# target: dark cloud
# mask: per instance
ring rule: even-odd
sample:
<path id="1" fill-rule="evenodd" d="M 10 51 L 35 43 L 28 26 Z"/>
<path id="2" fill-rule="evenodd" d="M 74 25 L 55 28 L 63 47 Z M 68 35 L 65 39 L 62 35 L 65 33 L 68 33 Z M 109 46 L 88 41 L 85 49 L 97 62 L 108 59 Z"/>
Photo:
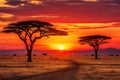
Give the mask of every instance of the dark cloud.
<path id="1" fill-rule="evenodd" d="M 116 3 L 120 4 L 120 0 L 115 0 Z"/>
<path id="2" fill-rule="evenodd" d="M 120 0 L 102 0 L 104 1 L 114 3 L 120 4 Z"/>
<path id="3" fill-rule="evenodd" d="M 91 22 L 119 22 L 120 20 L 120 6 L 119 4 L 120 0 L 98 0 L 98 2 L 86 2 L 83 0 L 42 0 L 42 4 L 36 5 L 32 4 L 27 2 L 27 0 L 26 1 L 14 0 L 8 0 L 7 4 L 17 6 L 15 5 L 25 4 L 25 6 L 21 6 L 17 8 L 2 7 L 0 8 L 0 12 L 9 13 L 14 14 L 16 16 L 14 17 L 22 16 L 27 18 L 28 19 L 27 15 L 28 16 L 36 16 L 40 14 L 56 14 L 60 16 L 62 16 L 55 19 L 46 19 L 38 18 L 46 21 L 55 22 L 79 22 L 77 23 L 82 22 L 88 22 L 86 23 Z M 117 3 L 118 5 L 115 4 Z M 70 5 L 73 4 L 75 5 Z M 64 17 L 65 16 L 67 17 Z"/>
<path id="4" fill-rule="evenodd" d="M 27 2 L 27 1 L 15 0 L 7 0 L 7 3 L 5 3 L 13 6 L 16 6 L 22 4 L 22 3 L 26 4 Z"/>
<path id="5" fill-rule="evenodd" d="M 57 4 L 66 3 L 74 3 L 72 4 L 77 3 L 116 3 L 120 4 L 120 0 L 95 0 L 97 1 L 89 0 L 42 0 L 44 4 L 45 3 L 59 3 Z"/>
<path id="6" fill-rule="evenodd" d="M 79 4 L 80 3 L 84 4 L 89 3 L 89 4 L 94 3 L 100 3 L 101 4 L 106 3 L 110 4 L 108 3 L 115 3 L 120 4 L 120 0 L 100 0 L 96 1 L 88 0 L 90 1 L 82 0 L 36 0 L 42 2 L 42 4 L 47 5 L 54 5 L 52 4 L 57 5 L 62 5 L 66 4 L 66 5 L 70 3 L 73 4 Z M 8 4 L 14 6 L 22 4 L 29 5 L 27 4 L 31 4 L 29 0 L 7 0 L 6 4 Z M 80 5 L 81 5 L 82 4 L 80 4 Z"/>

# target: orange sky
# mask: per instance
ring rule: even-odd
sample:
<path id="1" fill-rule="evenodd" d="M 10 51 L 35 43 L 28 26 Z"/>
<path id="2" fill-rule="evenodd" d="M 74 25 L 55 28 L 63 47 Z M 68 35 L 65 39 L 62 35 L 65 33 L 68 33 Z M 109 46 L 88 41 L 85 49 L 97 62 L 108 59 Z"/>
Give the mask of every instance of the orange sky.
<path id="1" fill-rule="evenodd" d="M 69 35 L 67 36 L 58 36 L 47 38 L 43 38 L 36 42 L 35 47 L 37 49 L 47 50 L 51 49 L 54 50 L 58 50 L 61 48 L 59 47 L 64 47 L 64 51 L 65 50 L 87 49 L 89 47 L 86 45 L 80 45 L 78 42 L 78 37 L 85 35 L 99 34 L 104 35 L 111 36 L 112 38 L 113 39 L 109 41 L 109 43 L 102 46 L 100 47 L 106 48 L 108 47 L 119 48 L 120 42 L 119 44 L 120 40 L 119 35 L 120 27 L 118 27 L 117 23 L 106 23 L 108 24 L 104 23 L 82 23 L 84 24 L 80 23 L 53 23 L 55 26 L 56 27 L 59 29 L 67 31 Z M 7 34 L 1 33 L 0 38 L 1 36 L 0 48 L 3 49 L 23 49 L 24 47 L 24 45 L 22 41 L 21 42 L 17 35 L 11 34 Z M 115 25 L 117 26 L 112 26 Z M 104 26 L 106 27 L 103 27 Z"/>
<path id="2" fill-rule="evenodd" d="M 78 37 L 80 37 L 86 35 L 99 34 L 103 35 L 110 36 L 112 37 L 112 41 L 111 39 L 108 44 L 102 45 L 101 48 L 106 48 L 110 47 L 115 48 L 120 48 L 120 37 L 119 33 L 120 29 L 120 4 L 119 0 L 113 0 L 109 1 L 101 0 L 56 0 L 45 0 L 41 1 L 37 0 L 34 1 L 30 0 L 29 1 L 25 0 L 16 1 L 8 0 L 1 0 L 0 3 L 0 31 L 6 26 L 10 23 L 25 20 L 40 20 L 49 22 L 55 25 L 53 26 L 58 29 L 67 31 L 69 35 L 67 36 L 58 36 L 47 38 L 43 38 L 36 42 L 35 47 L 35 49 L 48 50 L 59 50 L 62 48 L 65 50 L 74 50 L 89 49 L 91 48 L 86 45 L 80 45 L 78 42 Z M 8 34 L 0 33 L 0 49 L 24 49 L 25 47 L 23 43 L 16 35 L 12 34 Z"/>

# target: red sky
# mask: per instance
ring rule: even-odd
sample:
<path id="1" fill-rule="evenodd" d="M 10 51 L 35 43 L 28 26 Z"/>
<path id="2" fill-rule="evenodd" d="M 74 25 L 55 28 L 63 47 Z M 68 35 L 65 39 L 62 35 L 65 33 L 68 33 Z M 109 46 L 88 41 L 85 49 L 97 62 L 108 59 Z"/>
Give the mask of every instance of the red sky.
<path id="1" fill-rule="evenodd" d="M 84 49 L 91 48 L 86 45 L 84 46 L 79 44 L 78 41 L 78 37 L 85 35 L 99 34 L 109 36 L 113 37 L 112 38 L 112 40 L 110 40 L 109 44 L 102 45 L 101 47 L 104 48 L 110 47 L 115 48 L 120 48 L 120 37 L 119 33 L 120 29 L 120 0 L 0 0 L 0 31 L 6 26 L 10 23 L 25 20 L 39 20 L 49 22 L 53 24 L 58 29 L 64 30 L 68 32 L 69 35 L 67 36 L 59 36 L 48 38 L 44 38 L 35 43 L 35 48 L 38 49 L 44 49 L 49 50 L 60 49 L 62 46 L 65 50 Z M 6 34 L 0 33 L 0 49 L 22 49 L 24 48 L 24 44 L 19 39 L 16 35 L 12 34 Z"/>

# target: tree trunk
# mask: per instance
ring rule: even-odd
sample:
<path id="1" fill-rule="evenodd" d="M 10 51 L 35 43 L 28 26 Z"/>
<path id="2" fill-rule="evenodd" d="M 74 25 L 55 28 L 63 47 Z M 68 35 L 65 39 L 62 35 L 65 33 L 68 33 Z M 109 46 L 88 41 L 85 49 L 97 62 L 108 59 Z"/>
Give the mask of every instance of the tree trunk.
<path id="1" fill-rule="evenodd" d="M 27 56 L 27 62 L 32 62 L 32 54 L 33 46 L 36 40 L 36 39 L 32 41 L 31 39 L 31 44 L 29 46 L 26 40 L 24 40 L 25 46 L 26 44 Z"/>
<path id="2" fill-rule="evenodd" d="M 95 59 L 98 59 L 98 50 L 95 50 Z"/>
<path id="3" fill-rule="evenodd" d="M 27 62 L 32 62 L 32 49 L 30 49 L 26 42 L 25 42 L 27 54 Z"/>
<path id="4" fill-rule="evenodd" d="M 33 44 L 32 42 L 28 51 L 28 62 L 32 62 L 32 53 L 34 41 Z"/>
<path id="5" fill-rule="evenodd" d="M 98 59 L 98 45 L 97 48 L 94 48 L 95 54 L 95 59 Z"/>
<path id="6" fill-rule="evenodd" d="M 32 62 L 32 52 L 29 50 L 27 54 L 28 57 L 27 62 Z"/>

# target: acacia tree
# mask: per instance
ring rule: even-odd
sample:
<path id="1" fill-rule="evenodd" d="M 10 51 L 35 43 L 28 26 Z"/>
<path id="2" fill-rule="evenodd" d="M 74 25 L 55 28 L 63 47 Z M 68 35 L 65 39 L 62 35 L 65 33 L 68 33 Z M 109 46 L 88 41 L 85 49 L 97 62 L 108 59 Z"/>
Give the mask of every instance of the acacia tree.
<path id="1" fill-rule="evenodd" d="M 95 55 L 95 59 L 98 59 L 98 52 L 99 46 L 103 44 L 108 43 L 108 41 L 106 40 L 111 39 L 111 37 L 100 35 L 89 35 L 91 36 L 87 36 L 79 37 L 79 42 L 82 44 L 87 44 L 92 47 L 94 48 Z"/>
<path id="2" fill-rule="evenodd" d="M 29 21 L 21 21 L 16 23 L 12 23 L 8 25 L 8 26 L 4 28 L 2 32 L 7 33 L 14 33 L 18 35 L 20 39 L 21 40 L 23 41 L 26 47 L 28 59 L 27 60 L 28 62 L 32 62 L 32 54 L 33 46 L 36 41 L 37 40 L 43 38 L 41 37 L 46 37 L 58 35 L 58 36 L 67 35 L 67 32 L 59 30 L 56 29 L 52 27 L 53 25 L 47 22 L 39 21 L 35 20 L 31 20 Z"/>

